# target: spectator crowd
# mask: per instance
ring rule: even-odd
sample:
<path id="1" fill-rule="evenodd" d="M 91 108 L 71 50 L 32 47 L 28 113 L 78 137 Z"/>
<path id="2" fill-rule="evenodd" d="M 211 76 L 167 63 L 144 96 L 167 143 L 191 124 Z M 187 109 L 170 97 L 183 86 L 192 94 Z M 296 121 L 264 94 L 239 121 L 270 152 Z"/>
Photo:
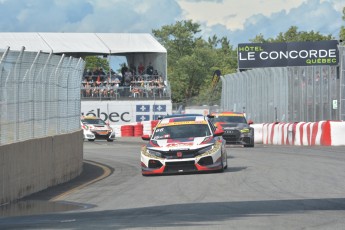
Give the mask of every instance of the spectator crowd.
<path id="1" fill-rule="evenodd" d="M 145 99 L 154 98 L 165 98 L 169 97 L 163 75 L 158 73 L 158 71 L 150 63 L 145 67 L 141 62 L 137 68 L 133 65 L 122 64 L 121 73 L 117 73 L 111 69 L 109 72 L 105 73 L 102 68 L 94 68 L 93 70 L 85 69 L 82 81 L 81 90 L 81 99 L 116 99 L 141 98 Z"/>

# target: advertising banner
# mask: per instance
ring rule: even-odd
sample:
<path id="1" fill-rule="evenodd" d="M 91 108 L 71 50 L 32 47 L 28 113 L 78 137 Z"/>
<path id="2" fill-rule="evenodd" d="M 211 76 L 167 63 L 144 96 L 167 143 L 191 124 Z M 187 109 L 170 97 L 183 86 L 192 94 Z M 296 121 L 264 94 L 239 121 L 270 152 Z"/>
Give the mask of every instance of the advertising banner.
<path id="1" fill-rule="evenodd" d="M 172 105 L 171 101 L 167 100 L 158 100 L 154 101 L 81 101 L 81 116 L 91 115 L 99 117 L 111 125 L 117 125 L 128 124 L 138 122 L 154 120 L 159 116 L 163 116 L 168 114 L 172 114 Z"/>
<path id="2" fill-rule="evenodd" d="M 243 43 L 238 45 L 238 63 L 239 69 L 245 69 L 265 67 L 275 67 L 298 66 L 332 65 L 338 65 L 339 61 L 338 42 L 337 40 L 332 40 L 328 41 L 306 42 L 275 43 Z"/>

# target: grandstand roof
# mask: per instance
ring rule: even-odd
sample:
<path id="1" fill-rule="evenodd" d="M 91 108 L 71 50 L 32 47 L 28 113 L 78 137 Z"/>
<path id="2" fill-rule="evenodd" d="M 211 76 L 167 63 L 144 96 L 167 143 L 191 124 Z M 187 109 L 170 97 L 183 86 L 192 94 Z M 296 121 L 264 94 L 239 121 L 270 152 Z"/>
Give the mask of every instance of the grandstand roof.
<path id="1" fill-rule="evenodd" d="M 35 52 L 40 51 L 48 53 L 63 54 L 61 53 L 70 54 L 78 54 L 78 56 L 88 55 L 92 54 L 99 55 L 132 53 L 167 53 L 166 49 L 150 34 L 146 33 L 50 33 L 46 32 L 42 33 L 38 32 L 0 32 L 0 49 L 6 49 L 10 46 L 10 50 L 21 50 L 24 45 L 26 51 L 31 51 Z"/>

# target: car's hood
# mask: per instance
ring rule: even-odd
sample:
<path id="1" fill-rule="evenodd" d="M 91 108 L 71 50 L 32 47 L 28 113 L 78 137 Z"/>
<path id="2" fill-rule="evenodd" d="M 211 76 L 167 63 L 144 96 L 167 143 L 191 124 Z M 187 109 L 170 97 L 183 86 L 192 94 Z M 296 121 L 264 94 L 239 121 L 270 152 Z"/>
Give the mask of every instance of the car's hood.
<path id="1" fill-rule="evenodd" d="M 111 128 L 107 125 L 98 125 L 84 124 L 84 125 L 86 129 L 94 130 L 98 131 L 96 130 L 111 130 Z"/>
<path id="2" fill-rule="evenodd" d="M 202 148 L 210 145 L 214 144 L 214 139 L 211 137 L 190 137 L 192 138 L 187 138 L 169 139 L 155 140 L 151 140 L 147 146 L 149 148 L 155 150 L 165 151 L 180 150 L 190 150 Z"/>
<path id="3" fill-rule="evenodd" d="M 217 127 L 221 127 L 223 130 L 232 129 L 239 129 L 248 128 L 249 126 L 248 124 L 244 123 L 230 123 L 222 122 L 218 122 L 215 124 Z"/>

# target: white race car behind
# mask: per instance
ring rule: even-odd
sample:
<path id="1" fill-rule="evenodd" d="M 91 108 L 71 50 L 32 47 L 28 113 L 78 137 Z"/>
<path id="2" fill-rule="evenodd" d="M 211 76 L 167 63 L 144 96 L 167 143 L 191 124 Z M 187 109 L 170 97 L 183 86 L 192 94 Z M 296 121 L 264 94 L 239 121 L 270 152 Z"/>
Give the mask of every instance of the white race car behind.
<path id="1" fill-rule="evenodd" d="M 81 128 L 83 129 L 83 133 L 84 139 L 86 139 L 89 141 L 93 141 L 97 139 L 101 139 L 106 140 L 109 142 L 111 142 L 116 139 L 115 138 L 115 133 L 112 128 L 101 119 L 97 117 L 93 116 L 85 116 L 81 118 Z"/>

